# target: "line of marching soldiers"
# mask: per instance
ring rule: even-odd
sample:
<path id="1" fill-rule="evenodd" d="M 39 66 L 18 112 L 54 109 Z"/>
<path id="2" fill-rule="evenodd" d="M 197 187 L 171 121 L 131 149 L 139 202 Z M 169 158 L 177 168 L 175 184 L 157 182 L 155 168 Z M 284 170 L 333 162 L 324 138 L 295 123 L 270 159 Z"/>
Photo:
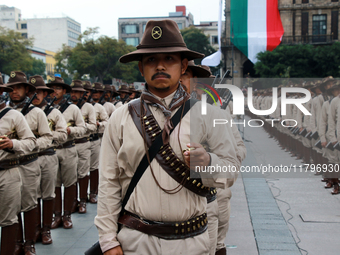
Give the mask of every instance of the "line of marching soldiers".
<path id="1" fill-rule="evenodd" d="M 311 92 L 312 99 L 302 105 L 312 114 L 310 115 L 304 115 L 301 110 L 296 107 L 296 105 L 288 104 L 286 108 L 286 116 L 281 115 L 281 86 L 278 87 L 278 98 L 276 111 L 268 116 L 260 117 L 253 114 L 248 111 L 248 115 L 253 118 L 271 119 L 280 120 L 275 122 L 273 129 L 270 121 L 263 121 L 265 130 L 273 137 L 277 140 L 281 148 L 291 153 L 291 156 L 303 161 L 306 164 L 312 164 L 310 169 L 314 170 L 316 175 L 323 175 L 322 181 L 326 183 L 325 188 L 328 189 L 334 188 L 330 194 L 335 195 L 340 193 L 339 188 L 339 177 L 340 148 L 339 144 L 340 140 L 340 119 L 338 122 L 338 113 L 340 113 L 340 100 L 339 96 L 340 90 L 340 82 L 330 76 L 321 80 L 311 81 L 293 85 L 296 87 L 301 87 Z M 253 104 L 256 109 L 267 110 L 272 106 L 272 93 L 271 89 L 267 89 L 253 94 Z M 305 95 L 301 93 L 289 93 L 286 99 L 304 97 Z M 291 119 L 283 125 L 279 122 L 285 119 Z"/>
<path id="2" fill-rule="evenodd" d="M 59 77 L 54 77 L 46 84 L 41 76 L 37 75 L 27 78 L 23 72 L 12 71 L 8 83 L 4 85 L 0 73 L 0 142 L 0 226 L 2 230 L 1 237 L 1 254 L 21 254 L 30 255 L 35 254 L 35 243 L 40 241 L 44 244 L 52 244 L 51 229 L 61 227 L 68 229 L 73 227 L 71 216 L 72 212 L 86 213 L 86 202 L 97 203 L 99 154 L 102 136 L 107 122 L 112 113 L 119 107 L 138 97 L 140 92 L 132 86 L 122 85 L 117 92 L 115 87 L 110 85 L 103 85 L 98 82 L 92 84 L 88 81 L 74 80 L 69 86 Z M 117 96 L 121 96 L 119 100 L 115 100 Z M 5 97 L 3 92 L 8 92 Z"/>

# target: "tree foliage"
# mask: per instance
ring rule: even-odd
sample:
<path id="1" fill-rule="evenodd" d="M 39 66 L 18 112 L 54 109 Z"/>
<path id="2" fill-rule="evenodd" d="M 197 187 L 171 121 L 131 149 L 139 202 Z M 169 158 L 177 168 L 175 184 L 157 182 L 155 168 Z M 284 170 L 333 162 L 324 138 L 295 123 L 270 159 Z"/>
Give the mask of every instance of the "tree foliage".
<path id="1" fill-rule="evenodd" d="M 287 76 L 294 78 L 304 77 L 305 78 L 313 78 L 331 76 L 339 76 L 340 72 L 339 65 L 340 67 L 340 44 L 339 42 L 326 46 L 319 46 L 315 47 L 311 45 L 303 45 L 289 46 L 285 45 L 279 46 L 272 52 L 268 51 L 264 52 L 258 54 L 258 61 L 254 67 L 257 74 L 264 78 L 283 78 Z M 289 74 L 286 74 L 288 70 Z"/>
<path id="2" fill-rule="evenodd" d="M 31 69 L 26 71 L 26 75 L 29 77 L 35 75 L 40 75 L 44 78 L 46 79 L 46 73 L 45 75 L 46 67 L 46 66 L 44 62 L 40 59 L 38 59 L 32 58 L 32 67 Z"/>
<path id="3" fill-rule="evenodd" d="M 126 44 L 123 40 L 118 41 L 118 40 L 106 36 L 102 36 L 95 38 L 98 32 L 98 28 L 90 28 L 83 33 L 80 37 L 82 39 L 82 43 L 78 43 L 74 49 L 64 45 L 62 51 L 58 52 L 55 57 L 57 64 L 57 71 L 62 73 L 62 77 L 66 77 L 70 74 L 72 74 L 74 79 L 80 78 L 85 74 L 89 74 L 91 78 L 95 78 L 99 82 L 113 78 L 119 78 L 129 83 L 140 80 L 140 77 L 138 69 L 138 63 L 134 62 L 126 64 L 122 64 L 118 61 L 121 56 L 136 49 L 135 48 Z"/>
<path id="4" fill-rule="evenodd" d="M 181 33 L 186 44 L 189 49 L 197 52 L 202 53 L 206 56 L 208 56 L 216 52 L 216 51 L 211 45 L 209 41 L 209 37 L 204 34 L 202 30 L 197 28 L 193 26 L 191 26 L 181 30 Z M 212 74 L 218 72 L 220 66 L 222 62 L 221 62 L 219 66 L 215 67 L 211 67 Z M 197 65 L 201 64 L 202 59 L 195 59 L 194 61 Z"/>
<path id="5" fill-rule="evenodd" d="M 27 51 L 27 47 L 31 47 L 33 44 L 33 38 L 27 39 L 22 37 L 20 33 L 0 27 L 0 70 L 2 73 L 9 74 L 13 70 L 17 71 L 21 71 L 25 72 L 32 69 L 34 60 L 31 56 L 29 52 Z"/>

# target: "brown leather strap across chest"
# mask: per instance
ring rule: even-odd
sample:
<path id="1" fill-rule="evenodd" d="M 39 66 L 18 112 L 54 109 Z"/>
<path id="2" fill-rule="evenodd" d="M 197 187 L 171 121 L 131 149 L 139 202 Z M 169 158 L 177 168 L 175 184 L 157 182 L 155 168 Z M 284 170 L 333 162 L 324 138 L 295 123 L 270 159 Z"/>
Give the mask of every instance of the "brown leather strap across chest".
<path id="1" fill-rule="evenodd" d="M 193 171 L 178 157 L 169 144 L 164 144 L 160 149 L 155 158 L 163 169 L 176 181 L 181 184 L 186 188 L 198 195 L 205 197 L 210 194 L 210 188 L 204 186 L 201 179 L 199 174 Z M 129 103 L 129 111 L 136 126 L 141 135 L 144 136 L 145 132 L 145 139 L 149 148 L 157 136 L 162 133 L 162 131 L 159 125 L 145 102 L 143 102 L 143 115 L 142 117 L 145 124 L 143 128 L 140 119 L 141 107 L 140 100 L 136 100 Z"/>

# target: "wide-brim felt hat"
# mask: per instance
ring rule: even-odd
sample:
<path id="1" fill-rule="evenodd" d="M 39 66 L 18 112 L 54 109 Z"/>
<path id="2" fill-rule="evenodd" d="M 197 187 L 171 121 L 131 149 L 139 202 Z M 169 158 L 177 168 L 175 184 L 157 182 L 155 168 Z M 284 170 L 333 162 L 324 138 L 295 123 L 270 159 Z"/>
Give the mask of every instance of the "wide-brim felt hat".
<path id="1" fill-rule="evenodd" d="M 83 88 L 86 90 L 93 90 L 93 86 L 90 81 L 82 81 Z"/>
<path id="2" fill-rule="evenodd" d="M 29 79 L 29 84 L 33 85 L 34 87 L 35 85 L 36 90 L 40 89 L 48 92 L 48 94 L 50 94 L 54 92 L 54 90 L 46 86 L 45 81 L 44 83 L 43 77 L 42 77 L 38 75 L 34 75 L 36 76 L 31 76 Z"/>
<path id="3" fill-rule="evenodd" d="M 132 93 L 138 93 L 138 91 L 136 90 L 134 85 L 130 85 L 129 87 L 129 91 Z"/>
<path id="4" fill-rule="evenodd" d="M 86 91 L 83 86 L 83 81 L 79 80 L 72 80 L 72 83 L 70 84 L 72 91 L 75 91 L 86 92 Z"/>
<path id="5" fill-rule="evenodd" d="M 12 88 L 8 87 L 4 84 L 3 83 L 2 75 L 0 71 L 0 88 L 4 89 L 4 92 L 11 92 L 14 90 Z"/>
<path id="6" fill-rule="evenodd" d="M 321 84 L 319 85 L 321 86 L 325 86 L 327 83 L 335 80 L 332 76 L 327 76 L 329 77 L 326 77 L 323 79 Z"/>
<path id="7" fill-rule="evenodd" d="M 113 92 L 112 96 L 114 97 L 119 95 L 119 94 L 116 89 L 115 86 L 111 86 L 112 88 L 112 94 Z"/>
<path id="8" fill-rule="evenodd" d="M 94 82 L 92 86 L 93 90 L 101 92 L 104 92 L 105 91 L 105 87 L 102 83 L 98 82 Z"/>
<path id="9" fill-rule="evenodd" d="M 13 71 L 10 73 L 10 77 L 7 84 L 6 85 L 7 87 L 11 87 L 13 86 L 22 84 L 28 86 L 30 92 L 34 92 L 36 90 L 35 86 L 32 85 L 27 82 L 27 78 L 25 74 L 22 72 L 17 71 Z"/>
<path id="10" fill-rule="evenodd" d="M 210 68 L 208 66 L 200 65 L 195 65 L 194 61 L 192 60 L 188 62 L 188 68 L 192 70 L 194 76 L 197 76 L 199 78 L 206 78 L 210 77 L 211 73 Z"/>
<path id="11" fill-rule="evenodd" d="M 63 78 L 55 76 L 52 76 L 52 77 L 49 82 L 49 83 L 46 84 L 47 87 L 51 87 L 57 85 L 62 86 L 65 90 L 66 88 L 66 93 L 70 93 L 71 92 L 71 88 L 70 85 L 66 84 L 63 79 Z"/>
<path id="12" fill-rule="evenodd" d="M 167 19 L 163 20 L 151 20 L 147 22 L 143 36 L 140 44 L 136 47 L 137 50 L 124 55 L 118 60 L 122 63 L 127 63 L 133 61 L 140 61 L 143 55 L 147 54 L 168 53 L 181 53 L 182 57 L 190 60 L 204 57 L 204 54 L 199 53 L 188 49 L 184 41 L 177 24 L 174 20 Z"/>
<path id="13" fill-rule="evenodd" d="M 119 87 L 119 88 L 117 92 L 119 93 L 124 92 L 125 93 L 132 94 L 132 91 L 131 93 L 127 85 L 122 85 L 120 86 Z"/>

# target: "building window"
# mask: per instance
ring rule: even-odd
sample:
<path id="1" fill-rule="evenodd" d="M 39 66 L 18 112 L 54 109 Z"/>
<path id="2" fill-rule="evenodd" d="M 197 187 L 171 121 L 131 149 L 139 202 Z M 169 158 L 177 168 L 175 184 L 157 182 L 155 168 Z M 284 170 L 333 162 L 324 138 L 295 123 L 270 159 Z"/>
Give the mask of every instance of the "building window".
<path id="1" fill-rule="evenodd" d="M 178 26 L 181 31 L 182 28 L 182 23 L 177 23 Z"/>
<path id="2" fill-rule="evenodd" d="M 139 33 L 139 26 L 135 24 L 133 25 L 122 25 L 122 33 L 125 34 L 132 34 Z"/>
<path id="3" fill-rule="evenodd" d="M 22 25 L 21 23 L 21 29 L 27 29 L 27 23 L 23 23 Z"/>
<path id="4" fill-rule="evenodd" d="M 131 45 L 136 47 L 139 43 L 139 38 L 137 37 L 133 37 L 129 38 L 123 38 L 123 39 L 126 43 L 127 45 Z"/>
<path id="5" fill-rule="evenodd" d="M 80 33 L 81 31 L 81 30 L 80 26 L 72 22 L 68 21 L 67 20 L 67 24 L 69 28 L 74 30 Z"/>
<path id="6" fill-rule="evenodd" d="M 218 36 L 212 36 L 212 44 L 218 44 Z"/>
<path id="7" fill-rule="evenodd" d="M 27 33 L 22 33 L 21 35 L 22 37 L 27 39 L 28 37 Z"/>
<path id="8" fill-rule="evenodd" d="M 143 24 L 143 33 L 144 33 L 146 25 L 147 24 Z"/>
<path id="9" fill-rule="evenodd" d="M 338 0 L 331 0 L 331 2 L 338 2 Z"/>
<path id="10" fill-rule="evenodd" d="M 68 36 L 74 39 L 78 40 L 79 36 L 79 34 L 77 34 L 69 30 L 68 31 Z"/>
<path id="11" fill-rule="evenodd" d="M 323 14 L 321 15 L 313 15 L 313 32 L 312 30 L 313 38 L 313 42 L 326 42 L 327 24 L 327 15 Z"/>
<path id="12" fill-rule="evenodd" d="M 309 3 L 309 0 L 302 0 L 302 3 Z"/>
<path id="13" fill-rule="evenodd" d="M 72 48 L 76 47 L 77 43 L 73 41 L 69 40 L 68 41 L 68 46 L 72 47 Z"/>

